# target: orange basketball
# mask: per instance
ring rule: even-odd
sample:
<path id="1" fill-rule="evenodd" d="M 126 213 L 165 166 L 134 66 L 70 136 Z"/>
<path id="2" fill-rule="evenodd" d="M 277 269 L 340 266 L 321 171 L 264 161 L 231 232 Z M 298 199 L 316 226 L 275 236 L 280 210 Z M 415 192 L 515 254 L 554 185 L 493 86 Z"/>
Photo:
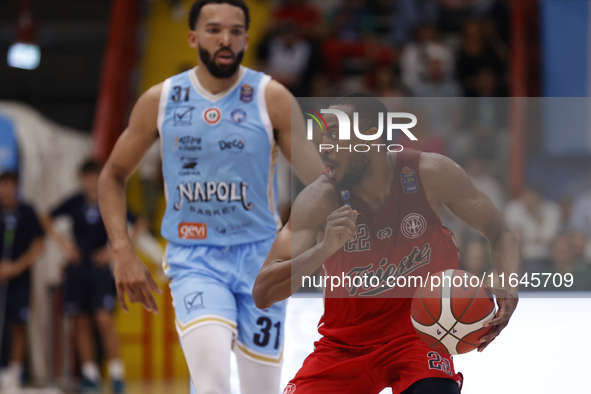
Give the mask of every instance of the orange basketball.
<path id="1" fill-rule="evenodd" d="M 411 320 L 417 334 L 429 347 L 436 351 L 452 355 L 466 353 L 475 349 L 480 345 L 479 339 L 490 331 L 493 327 L 483 327 L 484 323 L 495 316 L 495 305 L 490 291 L 486 288 L 479 285 L 481 279 L 463 270 L 450 269 L 434 274 L 428 278 L 424 286 L 417 289 L 411 304 Z"/>

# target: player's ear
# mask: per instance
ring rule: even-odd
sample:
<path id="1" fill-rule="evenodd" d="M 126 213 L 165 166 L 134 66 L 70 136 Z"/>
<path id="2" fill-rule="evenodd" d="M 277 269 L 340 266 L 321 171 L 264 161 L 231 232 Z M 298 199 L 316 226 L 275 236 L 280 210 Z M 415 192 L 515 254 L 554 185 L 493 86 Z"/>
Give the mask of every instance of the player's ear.
<path id="1" fill-rule="evenodd" d="M 188 37 L 187 35 L 189 45 L 191 48 L 196 49 L 198 48 L 198 39 L 197 35 L 198 35 L 196 30 L 190 30 L 188 33 Z"/>

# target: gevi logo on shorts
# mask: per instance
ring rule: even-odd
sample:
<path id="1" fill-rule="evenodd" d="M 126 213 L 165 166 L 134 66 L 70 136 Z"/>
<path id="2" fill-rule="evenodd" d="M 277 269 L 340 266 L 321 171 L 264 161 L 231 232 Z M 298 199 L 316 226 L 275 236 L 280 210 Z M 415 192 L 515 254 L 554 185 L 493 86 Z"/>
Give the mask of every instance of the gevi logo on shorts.
<path id="1" fill-rule="evenodd" d="M 417 120 L 416 116 L 410 113 L 402 112 L 389 112 L 385 114 L 381 112 L 378 115 L 378 127 L 375 134 L 362 134 L 359 130 L 359 116 L 358 112 L 353 112 L 353 131 L 356 137 L 364 141 L 373 141 L 380 140 L 384 131 L 384 117 L 386 120 L 386 126 L 387 140 L 391 142 L 393 130 L 400 130 L 411 140 L 415 141 L 418 139 L 408 130 L 417 124 Z M 334 114 L 337 118 L 339 128 L 338 135 L 338 141 L 346 141 L 351 139 L 351 123 L 349 117 L 345 112 L 333 108 L 329 109 L 321 109 L 320 113 L 310 108 L 303 107 L 304 113 L 313 119 L 307 119 L 307 140 L 313 140 L 313 121 L 315 121 L 323 132 L 328 132 L 328 127 L 324 118 L 321 114 Z M 390 152 L 398 152 L 403 150 L 403 146 L 398 144 L 372 143 L 366 144 L 345 145 L 319 144 L 319 152 L 332 149 L 352 151 L 359 152 L 368 152 L 372 147 L 376 147 L 378 151 L 383 148 Z M 410 123 L 395 123 L 394 119 L 409 119 Z"/>

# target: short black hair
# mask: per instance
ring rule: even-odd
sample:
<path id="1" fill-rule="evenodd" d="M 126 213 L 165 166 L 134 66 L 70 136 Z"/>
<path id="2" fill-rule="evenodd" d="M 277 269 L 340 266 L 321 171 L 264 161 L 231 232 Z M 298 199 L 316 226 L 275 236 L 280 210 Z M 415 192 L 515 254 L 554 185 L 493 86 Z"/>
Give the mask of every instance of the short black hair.
<path id="1" fill-rule="evenodd" d="M 79 175 L 82 176 L 92 174 L 98 174 L 102 171 L 102 167 L 101 163 L 93 159 L 86 159 L 79 168 Z"/>
<path id="2" fill-rule="evenodd" d="M 14 182 L 16 184 L 18 184 L 19 180 L 19 177 L 17 172 L 15 171 L 5 171 L 0 174 L 0 181 L 6 181 L 6 180 Z"/>
<path id="3" fill-rule="evenodd" d="M 382 112 L 384 117 L 385 117 L 388 111 L 386 107 L 380 99 L 370 94 L 361 92 L 357 92 L 335 99 L 330 106 L 335 106 L 339 105 L 344 106 L 351 106 L 354 110 L 354 112 L 359 112 L 359 131 L 362 133 L 374 127 L 379 128 L 379 113 Z M 387 143 L 386 123 L 386 119 L 384 118 L 382 137 L 382 142 Z"/>
<path id="4" fill-rule="evenodd" d="M 201 10 L 205 5 L 210 4 L 228 4 L 232 6 L 238 7 L 242 9 L 244 13 L 245 19 L 245 30 L 247 31 L 249 27 L 250 23 L 250 17 L 249 8 L 246 4 L 244 0 L 197 0 L 192 4 L 189 14 L 188 23 L 191 30 L 195 30 L 197 21 Z"/>

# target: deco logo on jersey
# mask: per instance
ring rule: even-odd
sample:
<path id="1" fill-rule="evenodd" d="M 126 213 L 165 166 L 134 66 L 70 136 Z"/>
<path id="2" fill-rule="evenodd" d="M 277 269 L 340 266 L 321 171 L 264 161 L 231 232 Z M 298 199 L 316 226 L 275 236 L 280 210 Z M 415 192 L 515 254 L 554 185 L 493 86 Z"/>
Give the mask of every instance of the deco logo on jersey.
<path id="1" fill-rule="evenodd" d="M 231 117 L 234 123 L 239 124 L 245 121 L 247 117 L 247 113 L 244 110 L 240 109 L 234 109 L 231 113 Z"/>
<path id="2" fill-rule="evenodd" d="M 176 106 L 174 109 L 173 118 L 174 126 L 187 126 L 191 125 L 193 111 L 196 107 L 181 105 L 183 106 Z"/>
<path id="3" fill-rule="evenodd" d="M 247 103 L 248 103 L 252 102 L 254 95 L 254 88 L 249 85 L 245 83 L 246 84 L 243 84 L 240 90 L 240 101 Z"/>
<path id="4" fill-rule="evenodd" d="M 232 133 L 226 139 L 217 141 L 221 152 L 222 151 L 234 153 L 238 153 L 243 151 L 245 146 L 245 142 L 238 134 Z"/>
<path id="5" fill-rule="evenodd" d="M 195 223 L 181 222 L 178 226 L 178 235 L 180 239 L 191 240 L 199 240 L 207 238 L 207 225 L 204 223 Z"/>
<path id="6" fill-rule="evenodd" d="M 404 167 L 401 173 L 401 180 L 404 192 L 408 194 L 415 193 L 419 188 L 417 176 L 415 171 L 407 167 Z"/>
<path id="7" fill-rule="evenodd" d="M 420 237 L 426 231 L 427 225 L 425 218 L 421 215 L 416 213 L 410 213 L 404 217 L 401 223 L 401 231 L 406 238 L 413 239 Z"/>
<path id="8" fill-rule="evenodd" d="M 203 295 L 203 291 L 196 291 L 185 295 L 184 299 L 184 303 L 187 313 L 200 309 L 204 308 Z"/>
<path id="9" fill-rule="evenodd" d="M 216 107 L 212 107 L 205 110 L 204 109 L 203 116 L 203 120 L 204 120 L 206 124 L 213 126 L 218 124 L 221 120 L 222 116 L 221 110 Z"/>

